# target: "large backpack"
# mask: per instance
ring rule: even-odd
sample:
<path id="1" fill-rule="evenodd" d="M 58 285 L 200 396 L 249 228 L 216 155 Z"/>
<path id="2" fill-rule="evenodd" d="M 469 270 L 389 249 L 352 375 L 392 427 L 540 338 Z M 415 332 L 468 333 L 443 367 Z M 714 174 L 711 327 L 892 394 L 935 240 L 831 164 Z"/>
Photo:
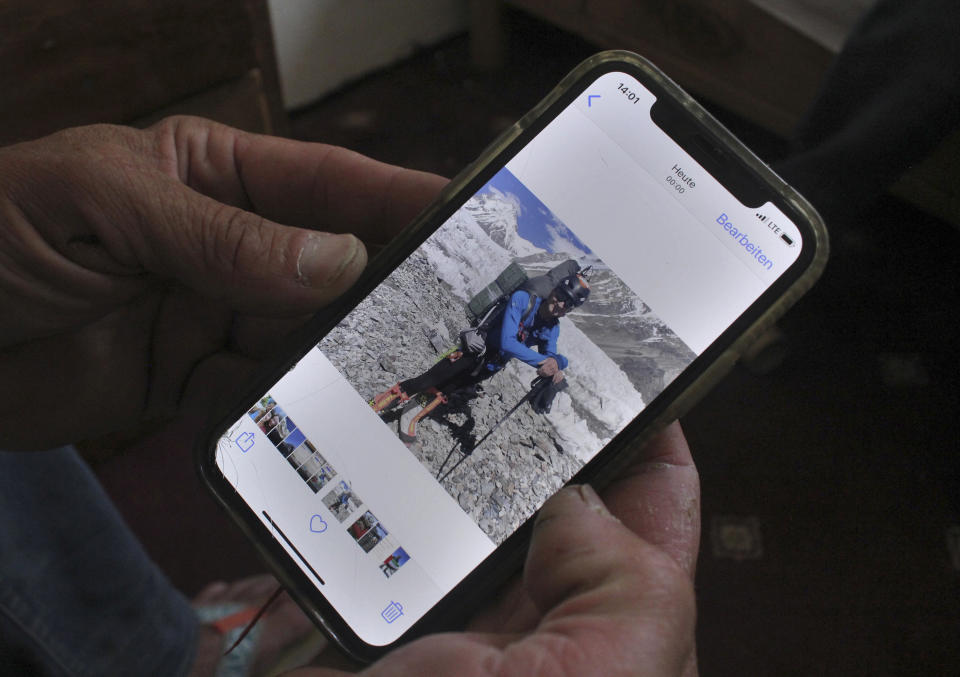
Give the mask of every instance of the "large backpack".
<path id="1" fill-rule="evenodd" d="M 485 334 L 487 328 L 499 319 L 511 296 L 517 290 L 525 290 L 531 295 L 526 311 L 522 314 L 521 325 L 526 322 L 538 298 L 545 299 L 563 279 L 580 272 L 581 267 L 574 259 L 568 259 L 551 269 L 545 274 L 531 278 L 516 262 L 512 262 L 498 275 L 496 279 L 471 298 L 466 307 L 466 313 L 472 327 Z"/>

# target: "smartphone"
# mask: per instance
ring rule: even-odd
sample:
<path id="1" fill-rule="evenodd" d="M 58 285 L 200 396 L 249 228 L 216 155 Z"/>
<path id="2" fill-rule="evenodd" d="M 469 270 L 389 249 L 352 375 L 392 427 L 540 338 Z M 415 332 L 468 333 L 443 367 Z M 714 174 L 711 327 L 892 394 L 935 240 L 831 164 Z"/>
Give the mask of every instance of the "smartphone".
<path id="1" fill-rule="evenodd" d="M 826 261 L 827 235 L 816 211 L 659 70 L 633 53 L 617 51 L 595 55 L 575 69 L 534 109 L 500 137 L 373 263 L 346 297 L 320 315 L 204 436 L 197 453 L 201 476 L 311 618 L 348 653 L 365 661 L 424 633 L 459 627 L 522 562 L 534 515 L 547 498 L 568 482 L 603 484 L 623 467 L 635 445 L 680 415 L 731 366 L 744 349 L 815 281 Z"/>

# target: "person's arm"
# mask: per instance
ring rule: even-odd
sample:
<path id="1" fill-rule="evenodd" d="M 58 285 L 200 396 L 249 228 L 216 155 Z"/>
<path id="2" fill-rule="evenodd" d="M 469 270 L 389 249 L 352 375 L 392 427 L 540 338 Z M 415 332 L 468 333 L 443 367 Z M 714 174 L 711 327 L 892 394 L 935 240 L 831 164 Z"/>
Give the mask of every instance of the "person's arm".
<path id="1" fill-rule="evenodd" d="M 560 330 L 558 322 L 546 330 L 544 339 L 540 345 L 540 353 L 546 357 L 555 359 L 560 370 L 566 369 L 569 364 L 568 359 L 557 351 Z"/>
<path id="2" fill-rule="evenodd" d="M 544 360 L 544 356 L 518 340 L 517 336 L 521 320 L 526 312 L 530 298 L 530 294 L 522 290 L 517 290 L 511 296 L 504 312 L 499 334 L 500 342 L 500 348 L 508 357 L 518 359 L 535 368 Z M 536 312 L 536 303 L 531 313 L 532 318 Z"/>

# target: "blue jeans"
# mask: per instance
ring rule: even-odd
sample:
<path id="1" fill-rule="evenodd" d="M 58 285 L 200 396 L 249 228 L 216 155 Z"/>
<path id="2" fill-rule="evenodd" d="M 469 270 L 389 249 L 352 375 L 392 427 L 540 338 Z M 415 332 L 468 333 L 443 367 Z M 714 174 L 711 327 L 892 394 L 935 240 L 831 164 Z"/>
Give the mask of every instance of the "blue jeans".
<path id="1" fill-rule="evenodd" d="M 185 675 L 193 663 L 198 626 L 193 609 L 147 556 L 102 489 L 97 479 L 71 446 L 43 452 L 20 453 L 0 452 L 0 673 L 32 675 Z"/>

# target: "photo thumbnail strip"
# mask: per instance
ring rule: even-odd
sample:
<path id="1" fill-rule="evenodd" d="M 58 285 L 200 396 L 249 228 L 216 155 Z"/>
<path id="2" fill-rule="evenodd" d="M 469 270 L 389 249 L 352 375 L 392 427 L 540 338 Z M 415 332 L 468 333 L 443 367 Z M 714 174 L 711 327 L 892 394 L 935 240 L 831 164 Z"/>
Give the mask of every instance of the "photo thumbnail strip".
<path id="1" fill-rule="evenodd" d="M 326 509 L 342 524 L 364 508 L 364 503 L 345 480 L 337 479 L 338 473 L 271 395 L 267 394 L 247 412 L 249 416 L 301 479 L 315 494 L 329 486 L 321 501 Z M 366 510 L 345 529 L 364 552 L 380 561 L 379 569 L 388 578 L 398 571 L 411 557 L 391 536 L 385 525 L 369 510 Z"/>

